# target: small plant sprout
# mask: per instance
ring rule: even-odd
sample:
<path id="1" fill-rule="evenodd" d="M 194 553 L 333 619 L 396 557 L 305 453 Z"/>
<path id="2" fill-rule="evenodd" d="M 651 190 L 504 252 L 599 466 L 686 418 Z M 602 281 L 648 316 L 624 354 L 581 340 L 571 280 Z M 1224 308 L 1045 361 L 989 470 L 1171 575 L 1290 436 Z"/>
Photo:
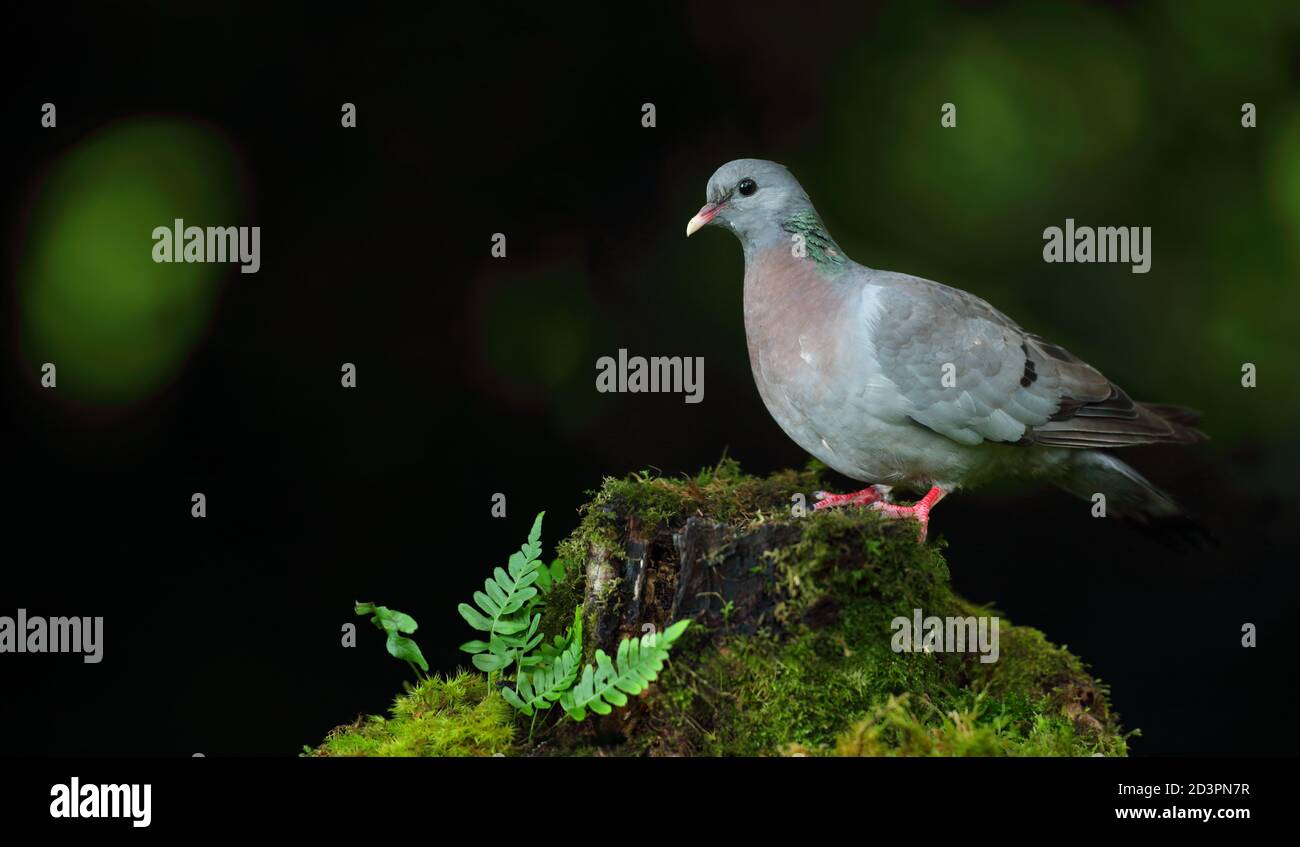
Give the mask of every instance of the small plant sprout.
<path id="1" fill-rule="evenodd" d="M 729 625 L 733 614 L 735 610 L 735 606 L 733 601 L 727 600 L 721 609 L 721 613 L 724 623 Z"/>
<path id="2" fill-rule="evenodd" d="M 404 613 L 371 603 L 358 603 L 355 604 L 355 614 L 371 616 L 371 621 L 376 627 L 387 633 L 387 650 L 391 655 L 408 663 L 418 678 L 423 678 L 422 673 L 428 673 L 428 665 L 415 641 L 406 636 L 416 631 L 418 624 L 412 617 Z"/>

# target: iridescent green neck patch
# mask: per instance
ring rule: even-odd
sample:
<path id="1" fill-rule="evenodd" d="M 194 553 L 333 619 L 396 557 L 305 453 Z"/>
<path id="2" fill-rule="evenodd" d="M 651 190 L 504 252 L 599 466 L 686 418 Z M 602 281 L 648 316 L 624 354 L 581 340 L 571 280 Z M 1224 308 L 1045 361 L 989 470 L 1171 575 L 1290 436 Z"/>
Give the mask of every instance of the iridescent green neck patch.
<path id="1" fill-rule="evenodd" d="M 812 210 L 806 210 L 797 213 L 782 223 L 782 229 L 800 238 L 795 239 L 793 249 L 797 257 L 801 253 L 819 265 L 829 267 L 846 264 L 847 260 L 843 252 L 826 230 L 822 222 Z"/>

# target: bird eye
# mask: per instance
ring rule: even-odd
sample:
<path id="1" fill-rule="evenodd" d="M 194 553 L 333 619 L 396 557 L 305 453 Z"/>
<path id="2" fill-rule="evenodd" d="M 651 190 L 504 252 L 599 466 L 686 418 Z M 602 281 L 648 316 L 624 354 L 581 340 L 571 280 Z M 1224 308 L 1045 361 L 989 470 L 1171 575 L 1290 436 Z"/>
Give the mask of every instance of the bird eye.
<path id="1" fill-rule="evenodd" d="M 737 189 L 742 196 L 749 196 L 755 193 L 758 187 L 754 180 L 751 178 L 744 178 L 737 184 Z"/>

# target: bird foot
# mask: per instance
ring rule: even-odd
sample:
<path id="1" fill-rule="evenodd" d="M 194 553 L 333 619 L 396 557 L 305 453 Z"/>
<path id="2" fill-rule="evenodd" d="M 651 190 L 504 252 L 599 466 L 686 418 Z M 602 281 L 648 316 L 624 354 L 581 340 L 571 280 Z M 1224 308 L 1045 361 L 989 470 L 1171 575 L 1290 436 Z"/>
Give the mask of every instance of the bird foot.
<path id="1" fill-rule="evenodd" d="M 932 487 L 926 495 L 909 507 L 882 501 L 873 502 L 868 504 L 868 508 L 878 511 L 890 518 L 914 518 L 920 525 L 918 540 L 922 544 L 927 540 L 929 515 L 933 507 L 947 493 L 937 487 Z"/>
<path id="2" fill-rule="evenodd" d="M 822 491 L 813 492 L 816 499 L 813 509 L 817 510 L 847 505 L 856 505 L 867 506 L 879 502 L 885 502 L 890 490 L 888 486 L 878 485 L 872 485 L 860 491 L 837 495 Z"/>

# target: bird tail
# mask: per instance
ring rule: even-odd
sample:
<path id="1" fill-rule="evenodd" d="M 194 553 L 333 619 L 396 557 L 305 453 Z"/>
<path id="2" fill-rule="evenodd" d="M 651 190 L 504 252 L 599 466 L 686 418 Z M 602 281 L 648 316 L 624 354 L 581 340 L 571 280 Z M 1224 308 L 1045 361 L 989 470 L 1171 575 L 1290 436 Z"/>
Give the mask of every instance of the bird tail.
<path id="1" fill-rule="evenodd" d="M 1144 408 L 1171 423 L 1190 429 L 1200 423 L 1201 415 L 1198 411 L 1185 407 L 1171 404 L 1149 403 L 1141 403 Z M 1206 440 L 1206 436 L 1201 432 L 1194 430 L 1190 434 L 1194 440 Z"/>
<path id="2" fill-rule="evenodd" d="M 1162 545 L 1178 550 L 1191 550 L 1211 548 L 1218 545 L 1218 539 L 1214 532 L 1199 519 L 1185 513 L 1171 497 L 1145 478 L 1129 465 L 1109 454 L 1093 450 L 1080 450 L 1073 453 L 1063 475 L 1054 480 L 1058 486 L 1080 498 L 1097 503 L 1097 494 L 1105 495 L 1105 514 L 1132 521 L 1146 534 Z"/>
<path id="3" fill-rule="evenodd" d="M 1098 502 L 1097 495 L 1104 495 L 1105 514 L 1142 522 L 1181 516 L 1183 512 L 1168 494 L 1159 489 L 1126 463 L 1106 453 L 1093 450 L 1081 450 L 1073 453 L 1064 474 L 1056 480 L 1058 486 L 1083 499 Z"/>

